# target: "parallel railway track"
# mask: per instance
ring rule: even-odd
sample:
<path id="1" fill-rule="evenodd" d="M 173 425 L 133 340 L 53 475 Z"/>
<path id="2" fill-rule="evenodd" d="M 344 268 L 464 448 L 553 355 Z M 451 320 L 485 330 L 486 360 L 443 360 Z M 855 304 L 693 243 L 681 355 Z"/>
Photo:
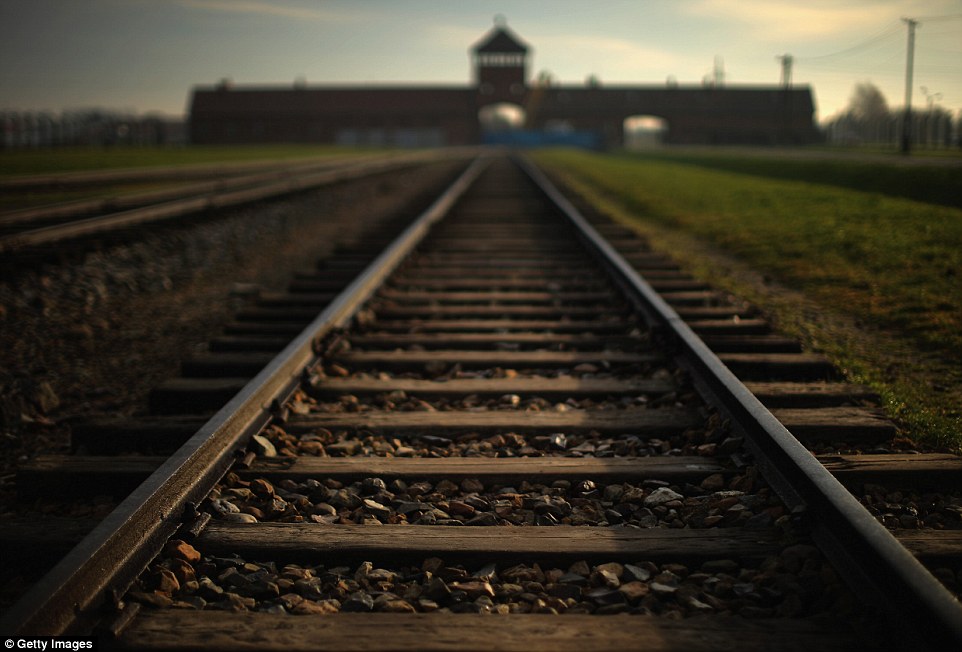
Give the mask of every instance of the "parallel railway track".
<path id="1" fill-rule="evenodd" d="M 0 188 L 9 192 L 34 185 L 59 187 L 68 184 L 106 182 L 115 179 L 125 182 L 140 180 L 181 180 L 181 185 L 171 188 L 98 199 L 81 200 L 0 213 L 0 251 L 9 256 L 47 249 L 66 242 L 119 232 L 163 221 L 273 198 L 327 184 L 356 179 L 369 175 L 463 154 L 453 151 L 441 155 L 431 152 L 386 156 L 375 156 L 303 162 L 303 163 L 250 168 L 250 174 L 237 174 L 246 167 L 222 166 L 196 169 L 197 177 L 216 176 L 213 180 L 193 181 L 181 178 L 177 169 L 120 174 L 50 175 L 33 178 L 7 180 Z"/>
<path id="2" fill-rule="evenodd" d="M 185 363 L 185 378 L 157 391 L 156 412 L 188 403 L 202 413 L 244 385 L 217 414 L 92 427 L 83 436 L 86 450 L 149 450 L 162 430 L 167 444 L 187 439 L 172 457 L 44 459 L 22 473 L 41 487 L 53 476 L 79 487 L 99 476 L 112 486 L 141 484 L 3 619 L 4 630 L 55 633 L 96 628 L 121 648 L 454 649 L 846 649 L 962 643 L 960 604 L 915 558 L 953 574 L 959 568 L 959 529 L 887 532 L 829 472 L 847 484 L 944 485 L 960 476 L 960 459 L 944 455 L 834 454 L 822 464 L 798 442 L 834 442 L 842 450 L 892 438 L 894 427 L 866 403 L 872 393 L 840 383 L 828 362 L 769 332 L 749 307 L 730 303 L 649 250 L 624 228 L 600 220 L 593 227 L 534 169 L 501 160 L 476 162 L 457 184 L 336 297 L 324 273 L 303 275 L 273 305 L 250 312 L 209 354 Z M 289 345 L 281 335 L 298 330 L 320 308 L 320 313 Z M 257 370 L 268 362 L 250 383 L 234 378 L 239 370 Z M 474 620 L 465 613 L 507 614 L 498 620 Z M 326 619 L 292 617 L 338 611 Z"/>

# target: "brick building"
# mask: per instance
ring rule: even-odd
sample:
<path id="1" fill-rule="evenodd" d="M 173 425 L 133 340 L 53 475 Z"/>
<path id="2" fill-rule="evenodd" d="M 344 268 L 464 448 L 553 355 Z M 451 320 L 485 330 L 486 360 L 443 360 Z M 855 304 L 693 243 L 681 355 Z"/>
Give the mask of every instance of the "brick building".
<path id="1" fill-rule="evenodd" d="M 526 133 L 590 133 L 599 146 L 613 147 L 623 144 L 625 119 L 636 115 L 657 116 L 666 123 L 665 141 L 674 144 L 721 144 L 788 145 L 810 143 L 818 138 L 811 90 L 808 86 L 789 88 L 774 86 L 679 86 L 675 85 L 569 86 L 530 82 L 528 75 L 529 48 L 503 24 L 498 24 L 471 49 L 474 77 L 470 86 L 407 86 L 311 87 L 301 84 L 284 87 L 234 87 L 226 82 L 214 87 L 196 87 L 191 93 L 189 135 L 192 143 L 203 144 L 300 142 L 409 147 L 474 144 L 483 141 L 482 108 L 507 103 L 524 109 Z"/>

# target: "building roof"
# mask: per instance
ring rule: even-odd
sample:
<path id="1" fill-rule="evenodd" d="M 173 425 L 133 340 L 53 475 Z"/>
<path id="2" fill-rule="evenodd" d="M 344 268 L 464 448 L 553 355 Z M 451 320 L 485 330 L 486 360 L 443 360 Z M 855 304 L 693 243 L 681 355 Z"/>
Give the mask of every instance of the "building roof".
<path id="1" fill-rule="evenodd" d="M 471 49 L 476 53 L 526 53 L 530 48 L 508 29 L 506 23 L 500 21 L 476 44 Z"/>
<path id="2" fill-rule="evenodd" d="M 375 113 L 387 110 L 395 111 L 422 112 L 426 110 L 441 111 L 455 111 L 472 110 L 476 90 L 465 87 L 373 87 L 369 86 L 308 88 L 266 87 L 243 87 L 227 89 L 214 87 L 197 87 L 193 90 L 191 112 L 229 112 L 234 115 L 271 113 L 278 115 L 306 113 L 322 114 L 343 112 L 354 113 Z"/>
<path id="3" fill-rule="evenodd" d="M 794 110 L 811 113 L 815 110 L 810 86 L 798 85 L 790 89 L 773 86 L 731 85 L 715 88 L 692 85 L 667 88 L 663 85 L 620 85 L 589 88 L 581 86 L 555 86 L 544 89 L 540 103 L 541 110 L 555 109 L 565 112 L 622 112 L 628 110 L 642 109 L 656 114 L 660 111 L 687 111 L 736 112 L 746 114 L 764 114 L 790 104 Z"/>

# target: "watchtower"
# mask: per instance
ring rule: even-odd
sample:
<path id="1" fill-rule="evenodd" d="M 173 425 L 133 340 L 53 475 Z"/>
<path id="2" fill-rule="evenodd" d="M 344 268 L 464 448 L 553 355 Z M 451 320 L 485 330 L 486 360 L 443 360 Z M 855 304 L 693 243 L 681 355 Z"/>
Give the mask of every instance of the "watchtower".
<path id="1" fill-rule="evenodd" d="M 476 86 L 479 106 L 495 103 L 508 102 L 520 105 L 523 101 L 526 90 L 526 75 L 528 47 L 507 28 L 506 20 L 500 16 L 495 18 L 495 26 L 472 49 Z"/>

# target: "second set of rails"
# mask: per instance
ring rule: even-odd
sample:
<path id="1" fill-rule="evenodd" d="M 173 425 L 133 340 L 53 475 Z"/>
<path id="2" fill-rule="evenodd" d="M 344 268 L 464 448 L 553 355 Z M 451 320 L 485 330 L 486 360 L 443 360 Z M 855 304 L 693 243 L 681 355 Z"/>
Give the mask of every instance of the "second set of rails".
<path id="1" fill-rule="evenodd" d="M 943 555 L 954 539 L 893 538 L 798 440 L 825 441 L 891 437 L 892 426 L 861 404 L 866 392 L 834 383 L 824 361 L 769 333 L 739 306 L 724 305 L 660 254 L 644 251 L 625 228 L 601 221 L 592 226 L 531 164 L 479 159 L 443 197 L 402 235 L 169 460 L 145 461 L 158 469 L 5 618 L 25 631 L 77 631 L 100 621 L 118 646 L 139 649 L 221 649 L 238 640 L 279 649 L 622 649 L 660 644 L 664 649 L 775 649 L 877 647 L 920 640 L 943 643 L 962 641 L 959 603 L 914 559 Z M 203 379 L 284 344 L 265 332 L 295 329 L 280 309 L 236 346 L 255 350 L 194 361 L 190 374 Z M 836 473 L 859 483 L 857 456 L 835 456 Z M 296 282 L 302 297 L 325 287 L 323 273 Z M 503 620 L 478 622 L 465 613 L 505 614 Z M 920 455 L 927 468 L 957 464 Z M 335 612 L 323 618 L 289 619 Z"/>
<path id="2" fill-rule="evenodd" d="M 463 156 L 463 151 L 452 150 L 447 152 L 419 152 L 408 154 L 329 156 L 285 163 L 277 162 L 185 167 L 82 173 L 71 173 L 15 177 L 0 182 L 0 190 L 14 198 L 18 193 L 51 189 L 81 189 L 97 185 L 149 183 L 166 184 L 171 187 L 139 192 L 130 192 L 0 212 L 0 251 L 6 256 L 30 255 L 34 251 L 48 252 L 56 246 L 97 236 L 114 237 L 128 229 L 271 199 L 325 185 L 358 179 L 381 172 L 386 172 L 432 161 Z"/>

